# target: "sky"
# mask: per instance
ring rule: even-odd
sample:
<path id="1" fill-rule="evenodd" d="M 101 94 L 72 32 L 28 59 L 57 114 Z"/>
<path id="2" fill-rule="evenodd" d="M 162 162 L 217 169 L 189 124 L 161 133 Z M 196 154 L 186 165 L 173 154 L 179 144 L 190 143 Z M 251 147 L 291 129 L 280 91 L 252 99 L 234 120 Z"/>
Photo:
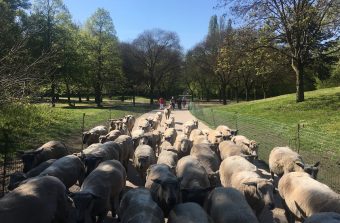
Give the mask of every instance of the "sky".
<path id="1" fill-rule="evenodd" d="M 109 11 L 113 21 L 118 37 L 120 41 L 129 42 L 133 41 L 136 37 L 144 31 L 155 28 L 159 28 L 168 31 L 175 31 L 179 36 L 182 46 L 185 51 L 193 47 L 194 45 L 203 40 L 208 31 L 208 26 L 210 18 L 213 14 L 222 15 L 225 9 L 214 9 L 218 1 L 216 0 L 128 0 L 64 0 L 64 2 L 71 13 L 74 21 L 82 24 L 94 13 L 97 8 L 102 7 Z"/>

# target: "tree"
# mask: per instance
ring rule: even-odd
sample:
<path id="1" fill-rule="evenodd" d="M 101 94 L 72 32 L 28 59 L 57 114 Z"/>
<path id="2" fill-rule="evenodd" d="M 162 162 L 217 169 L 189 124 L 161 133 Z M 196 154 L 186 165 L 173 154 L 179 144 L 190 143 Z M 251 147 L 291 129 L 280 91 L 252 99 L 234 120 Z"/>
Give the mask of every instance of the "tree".
<path id="1" fill-rule="evenodd" d="M 279 44 L 275 49 L 285 54 L 290 58 L 292 67 L 296 75 L 296 102 L 304 101 L 304 70 L 309 61 L 311 52 L 320 46 L 340 36 L 339 28 L 340 14 L 340 2 L 337 0 L 277 0 L 259 1 L 237 0 L 220 0 L 220 7 L 231 5 L 234 12 L 238 14 L 247 15 L 250 22 L 255 22 L 260 26 L 272 31 L 275 35 L 269 38 Z"/>
<path id="2" fill-rule="evenodd" d="M 60 24 L 65 23 L 65 19 L 66 20 L 70 21 L 71 16 L 65 5 L 64 5 L 62 0 L 35 0 L 33 6 L 33 12 L 31 20 L 34 24 L 35 22 L 36 29 L 41 30 L 36 36 L 35 34 L 37 48 L 36 49 L 38 55 L 45 53 L 53 54 L 54 56 L 50 58 L 50 60 L 46 61 L 45 66 L 42 67 L 41 72 L 45 78 L 47 76 L 48 81 L 51 85 L 51 103 L 54 108 L 56 101 L 57 73 L 60 72 L 60 58 L 57 54 L 62 47 L 60 36 Z"/>
<path id="3" fill-rule="evenodd" d="M 110 16 L 109 12 L 104 9 L 100 8 L 87 20 L 86 26 L 86 30 L 88 33 L 90 38 L 90 42 L 87 46 L 90 53 L 89 57 L 91 63 L 91 67 L 92 81 L 95 93 L 95 101 L 97 106 L 101 106 L 103 89 L 105 83 L 111 83 L 111 84 L 115 81 L 115 77 L 121 75 L 121 62 L 119 57 L 118 44 L 117 38 L 112 19 Z"/>
<path id="4" fill-rule="evenodd" d="M 136 38 L 132 43 L 136 50 L 134 53 L 135 56 L 144 68 L 144 72 L 145 80 L 149 90 L 150 104 L 153 104 L 153 100 L 155 96 L 154 91 L 165 76 L 169 74 L 174 70 L 178 69 L 181 64 L 181 48 L 179 43 L 179 39 L 176 33 L 172 32 L 165 31 L 160 29 L 154 29 L 145 31 Z"/>

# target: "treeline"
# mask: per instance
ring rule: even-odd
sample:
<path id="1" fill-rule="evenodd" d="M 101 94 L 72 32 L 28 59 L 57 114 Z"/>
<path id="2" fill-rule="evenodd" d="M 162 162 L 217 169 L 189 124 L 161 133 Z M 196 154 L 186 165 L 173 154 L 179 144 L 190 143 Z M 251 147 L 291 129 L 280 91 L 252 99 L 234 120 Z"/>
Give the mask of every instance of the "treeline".
<path id="1" fill-rule="evenodd" d="M 257 5 L 243 27 L 233 27 L 231 20 L 227 20 L 212 15 L 206 37 L 201 42 L 184 54 L 177 33 L 156 29 L 144 31 L 133 42 L 119 42 L 113 22 L 108 11 L 104 9 L 97 9 L 84 24 L 77 24 L 72 21 L 72 17 L 62 0 L 36 0 L 32 3 L 28 0 L 5 0 L 0 2 L 0 105 L 15 100 L 28 100 L 49 96 L 53 107 L 60 96 L 66 96 L 71 106 L 71 97 L 78 97 L 79 101 L 94 97 L 97 106 L 101 106 L 103 96 L 132 96 L 139 95 L 148 96 L 153 104 L 153 99 L 161 96 L 167 98 L 181 94 L 188 94 L 207 100 L 219 98 L 225 104 L 228 100 L 253 99 L 262 98 L 297 91 L 297 101 L 303 101 L 303 90 L 339 85 L 340 81 L 339 42 L 336 32 L 339 6 L 336 1 L 324 9 L 312 4 L 329 1 L 312 1 L 298 7 L 286 5 L 286 16 L 292 16 L 286 21 L 273 17 L 259 18 L 269 6 Z M 289 6 L 295 10 L 299 9 L 299 15 L 305 15 L 302 20 L 289 10 Z M 238 1 L 234 8 L 236 12 L 242 8 L 243 1 Z M 320 10 L 324 13 L 322 18 L 317 17 Z M 221 7 L 229 1 L 221 1 Z M 254 13 L 260 9 L 265 10 L 260 13 Z M 327 23 L 322 22 L 326 17 Z"/>

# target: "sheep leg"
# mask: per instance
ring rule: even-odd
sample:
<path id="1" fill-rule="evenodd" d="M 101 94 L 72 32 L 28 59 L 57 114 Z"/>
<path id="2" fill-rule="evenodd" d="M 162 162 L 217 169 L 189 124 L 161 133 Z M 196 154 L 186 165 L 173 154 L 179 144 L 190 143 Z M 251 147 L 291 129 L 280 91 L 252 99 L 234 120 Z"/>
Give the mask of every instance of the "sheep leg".
<path id="1" fill-rule="evenodd" d="M 295 219 L 294 216 L 287 205 L 284 199 L 282 199 L 282 204 L 284 208 L 285 212 L 285 216 L 287 220 L 288 223 L 295 223 Z"/>

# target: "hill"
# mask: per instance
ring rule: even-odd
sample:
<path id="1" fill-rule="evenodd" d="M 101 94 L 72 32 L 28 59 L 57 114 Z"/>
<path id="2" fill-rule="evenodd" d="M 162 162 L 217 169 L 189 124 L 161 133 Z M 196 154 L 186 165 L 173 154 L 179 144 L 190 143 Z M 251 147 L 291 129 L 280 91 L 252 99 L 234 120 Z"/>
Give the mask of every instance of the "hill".
<path id="1" fill-rule="evenodd" d="M 239 130 L 239 133 L 257 141 L 260 145 L 259 153 L 261 159 L 267 161 L 270 151 L 277 146 L 289 146 L 299 152 L 307 163 L 312 164 L 318 161 L 321 161 L 320 177 L 319 179 L 324 182 L 340 191 L 340 108 L 340 87 L 330 88 L 307 92 L 305 94 L 305 101 L 300 103 L 295 103 L 295 94 L 290 94 L 266 99 L 227 105 L 223 106 L 203 107 L 198 104 L 194 104 L 191 111 L 196 117 L 205 122 L 213 128 L 223 124 Z"/>

